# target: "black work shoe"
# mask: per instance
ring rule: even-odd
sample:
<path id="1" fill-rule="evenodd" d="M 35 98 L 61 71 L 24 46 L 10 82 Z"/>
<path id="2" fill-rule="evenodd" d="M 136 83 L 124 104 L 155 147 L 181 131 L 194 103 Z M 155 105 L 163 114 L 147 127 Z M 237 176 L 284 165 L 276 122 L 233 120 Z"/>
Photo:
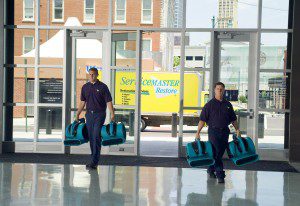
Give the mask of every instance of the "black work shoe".
<path id="1" fill-rule="evenodd" d="M 213 172 L 208 172 L 209 177 L 212 178 L 216 178 L 216 174 Z"/>
<path id="2" fill-rule="evenodd" d="M 218 183 L 222 184 L 226 182 L 225 181 L 224 178 L 218 178 Z"/>
<path id="3" fill-rule="evenodd" d="M 86 167 L 87 170 L 92 170 L 97 169 L 97 165 L 91 164 L 87 164 Z"/>

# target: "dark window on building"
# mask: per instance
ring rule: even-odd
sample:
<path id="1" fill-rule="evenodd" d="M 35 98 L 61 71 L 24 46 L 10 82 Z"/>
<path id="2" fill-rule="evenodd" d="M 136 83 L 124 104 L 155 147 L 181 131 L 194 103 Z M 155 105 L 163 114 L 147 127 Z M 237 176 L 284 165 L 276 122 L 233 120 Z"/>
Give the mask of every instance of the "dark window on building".
<path id="1" fill-rule="evenodd" d="M 186 56 L 186 60 L 188 61 L 192 61 L 193 60 L 193 56 Z"/>
<path id="2" fill-rule="evenodd" d="M 195 56 L 195 61 L 202 61 L 203 60 L 203 56 Z"/>

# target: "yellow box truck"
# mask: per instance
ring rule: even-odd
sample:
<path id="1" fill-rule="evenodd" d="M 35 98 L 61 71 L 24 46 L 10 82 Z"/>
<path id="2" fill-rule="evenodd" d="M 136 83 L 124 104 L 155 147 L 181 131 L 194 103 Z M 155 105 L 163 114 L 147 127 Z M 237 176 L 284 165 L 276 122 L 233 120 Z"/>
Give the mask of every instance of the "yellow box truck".
<path id="1" fill-rule="evenodd" d="M 158 126 L 166 124 L 171 125 L 172 113 L 179 113 L 180 103 L 180 73 L 176 72 L 142 72 L 141 91 L 141 128 L 142 132 L 147 126 Z M 116 107 L 119 105 L 126 105 L 135 106 L 135 90 L 136 76 L 135 72 L 121 71 L 117 71 L 115 74 L 115 83 L 114 98 Z M 207 92 L 202 93 L 203 81 L 201 74 L 197 72 L 192 72 L 190 73 L 185 73 L 184 78 L 184 107 L 199 107 L 204 104 L 203 99 L 207 96 Z M 197 125 L 199 120 L 200 110 L 184 110 L 184 125 Z M 118 116 L 117 119 L 124 118 L 126 118 Z M 124 119 L 121 120 L 126 122 L 128 122 Z"/>

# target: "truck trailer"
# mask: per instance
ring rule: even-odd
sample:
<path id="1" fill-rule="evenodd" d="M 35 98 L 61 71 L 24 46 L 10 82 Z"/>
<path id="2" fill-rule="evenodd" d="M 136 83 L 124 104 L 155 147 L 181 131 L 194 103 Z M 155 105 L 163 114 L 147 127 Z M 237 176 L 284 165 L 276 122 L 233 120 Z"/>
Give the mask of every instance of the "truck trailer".
<path id="1" fill-rule="evenodd" d="M 147 126 L 151 126 L 170 125 L 172 120 L 172 115 L 177 114 L 178 115 L 180 107 L 180 72 L 142 72 L 141 91 L 141 130 L 144 131 Z M 122 106 L 119 108 L 124 108 L 124 106 L 135 106 L 135 87 L 136 79 L 135 77 L 136 73 L 132 71 L 116 71 L 114 77 L 115 81 L 114 98 L 114 103 L 115 107 Z M 184 73 L 184 107 L 199 107 L 204 105 L 204 100 L 208 101 L 208 91 L 202 91 L 203 85 L 203 76 L 198 72 Z M 184 110 L 184 125 L 193 126 L 198 124 L 200 112 L 199 110 Z M 128 123 L 130 118 L 128 114 L 134 112 L 134 110 L 130 110 L 126 111 L 117 109 L 116 114 L 116 120 Z"/>

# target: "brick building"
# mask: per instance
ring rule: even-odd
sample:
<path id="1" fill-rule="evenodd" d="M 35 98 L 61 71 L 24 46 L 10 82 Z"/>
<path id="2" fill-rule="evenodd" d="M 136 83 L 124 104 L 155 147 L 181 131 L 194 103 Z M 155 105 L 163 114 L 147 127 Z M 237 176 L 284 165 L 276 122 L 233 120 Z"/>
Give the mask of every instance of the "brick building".
<path id="1" fill-rule="evenodd" d="M 70 17 L 75 17 L 81 26 L 108 26 L 109 20 L 109 0 L 40 0 L 40 25 L 61 26 L 65 25 L 67 21 Z M 115 0 L 113 3 L 113 12 L 112 21 L 114 27 L 151 27 L 156 28 L 173 25 L 173 17 L 174 10 L 172 1 L 168 0 Z M 14 95 L 14 102 L 33 102 L 34 76 L 34 68 L 15 68 Z M 163 64 L 159 61 L 165 57 L 158 57 L 151 53 L 158 53 L 162 48 L 163 43 L 161 39 L 166 37 L 159 33 L 145 33 L 143 36 L 143 49 L 145 56 L 151 56 L 142 60 L 143 70 L 152 71 L 157 67 L 161 68 Z M 26 54 L 34 49 L 34 36 L 35 32 L 34 29 L 15 29 L 15 64 L 34 64 L 34 56 L 25 59 L 22 55 Z M 35 0 L 15 0 L 15 25 L 35 25 Z M 101 66 L 102 59 L 90 59 L 86 58 L 77 60 L 77 80 L 76 91 L 77 101 L 79 101 L 79 92 L 82 86 L 86 81 L 86 66 L 92 65 Z M 40 85 L 51 78 L 61 82 L 63 73 L 62 69 L 40 68 L 39 73 Z M 58 34 L 59 30 L 40 30 L 40 51 L 45 43 Z M 135 52 L 135 41 L 118 42 L 117 49 L 122 50 L 130 54 Z M 44 58 L 41 54 L 40 64 L 51 65 L 63 65 L 63 58 Z M 136 64 L 134 58 L 127 57 L 126 60 L 116 59 L 118 66 L 132 65 Z M 24 117 L 26 114 L 25 106 L 14 110 L 14 117 Z M 32 116 L 34 110 L 28 106 L 27 115 Z M 119 33 L 115 30 L 114 33 Z M 56 44 L 62 44 L 63 42 L 58 43 Z"/>
<path id="2" fill-rule="evenodd" d="M 76 17 L 83 26 L 108 26 L 109 19 L 108 14 L 109 4 L 109 0 L 40 0 L 40 25 L 63 26 L 68 18 L 69 17 Z M 164 17 L 166 12 L 162 13 L 162 5 L 167 4 L 168 0 L 115 0 L 113 6 L 113 26 L 118 27 L 149 27 L 158 28 L 162 26 Z M 34 0 L 16 0 L 15 7 L 15 25 L 34 25 Z M 18 56 L 31 50 L 34 44 L 30 48 L 30 43 L 34 41 L 34 30 L 23 29 L 15 31 L 15 55 Z M 145 34 L 144 38 L 152 40 L 150 47 L 155 52 L 159 47 L 159 34 Z M 40 39 L 41 44 L 46 41 L 58 31 L 54 30 L 41 30 Z"/>

